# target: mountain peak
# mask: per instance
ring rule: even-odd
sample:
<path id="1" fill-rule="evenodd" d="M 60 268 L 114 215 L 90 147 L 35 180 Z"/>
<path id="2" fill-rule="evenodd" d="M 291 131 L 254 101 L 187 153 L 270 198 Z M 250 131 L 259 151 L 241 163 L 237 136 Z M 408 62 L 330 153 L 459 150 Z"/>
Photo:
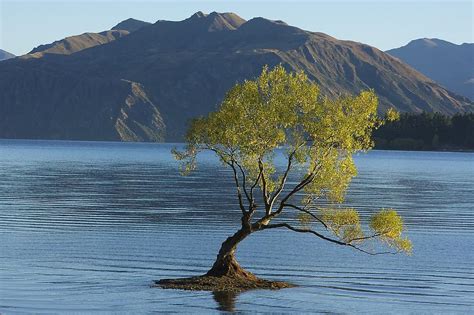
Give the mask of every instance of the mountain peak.
<path id="1" fill-rule="evenodd" d="M 119 23 L 112 28 L 112 30 L 125 30 L 129 32 L 133 32 L 143 27 L 151 24 L 151 23 L 131 18 L 129 18 Z"/>
<path id="2" fill-rule="evenodd" d="M 462 95 L 474 100 L 474 93 L 473 84 L 474 72 L 473 68 L 474 44 L 463 44 L 459 45 L 443 40 L 435 38 L 422 38 L 411 41 L 406 45 L 399 48 L 389 50 L 388 53 L 398 58 L 435 81 L 441 84 L 457 94 Z"/>
<path id="3" fill-rule="evenodd" d="M 201 11 L 199 11 L 195 13 L 189 18 L 192 19 L 203 18 L 207 17 L 207 14 L 206 14 Z"/>
<path id="4" fill-rule="evenodd" d="M 249 33 L 262 34 L 266 37 L 268 36 L 276 38 L 282 38 L 282 36 L 295 35 L 303 35 L 308 33 L 296 27 L 291 26 L 280 20 L 271 20 L 261 17 L 255 17 L 243 24 L 240 30 Z"/>
<path id="5" fill-rule="evenodd" d="M 202 27 L 211 32 L 213 31 L 234 30 L 238 28 L 247 21 L 242 18 L 234 13 L 228 12 L 224 13 L 212 12 L 210 14 L 206 14 L 200 11 L 198 11 L 185 21 L 195 23 L 197 27 Z"/>
<path id="6" fill-rule="evenodd" d="M 447 41 L 436 38 L 419 38 L 421 39 L 417 39 L 410 41 L 406 46 L 431 48 L 443 46 L 454 46 L 456 45 L 452 43 Z"/>
<path id="7" fill-rule="evenodd" d="M 262 17 L 256 17 L 251 19 L 245 23 L 247 28 L 250 25 L 252 25 L 256 27 L 265 27 L 279 25 L 283 26 L 287 26 L 289 25 L 280 20 L 275 20 L 277 21 L 267 19 Z"/>

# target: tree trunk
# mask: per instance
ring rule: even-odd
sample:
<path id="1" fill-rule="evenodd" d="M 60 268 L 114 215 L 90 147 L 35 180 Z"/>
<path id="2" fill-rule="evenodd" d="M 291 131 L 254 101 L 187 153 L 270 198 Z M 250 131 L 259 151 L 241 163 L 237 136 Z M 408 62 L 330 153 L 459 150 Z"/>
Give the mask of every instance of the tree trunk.
<path id="1" fill-rule="evenodd" d="M 225 276 L 233 278 L 242 278 L 248 280 L 253 280 L 257 279 L 255 275 L 245 270 L 240 266 L 235 257 L 235 252 L 238 244 L 249 235 L 251 234 L 251 229 L 244 227 L 233 235 L 227 238 L 222 244 L 216 259 L 211 269 L 207 272 L 206 276 L 210 276 L 221 277 Z"/>

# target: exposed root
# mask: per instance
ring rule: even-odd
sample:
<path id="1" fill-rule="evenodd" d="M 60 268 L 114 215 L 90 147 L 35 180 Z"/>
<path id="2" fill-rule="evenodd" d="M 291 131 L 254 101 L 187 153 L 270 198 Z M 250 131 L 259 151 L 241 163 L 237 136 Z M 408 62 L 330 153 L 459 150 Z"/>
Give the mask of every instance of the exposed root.
<path id="1" fill-rule="evenodd" d="M 243 269 L 237 261 L 234 255 L 227 255 L 220 259 L 218 258 L 209 271 L 204 276 L 221 277 L 226 277 L 235 279 L 239 279 L 243 281 L 257 281 L 258 279 L 254 274 Z"/>

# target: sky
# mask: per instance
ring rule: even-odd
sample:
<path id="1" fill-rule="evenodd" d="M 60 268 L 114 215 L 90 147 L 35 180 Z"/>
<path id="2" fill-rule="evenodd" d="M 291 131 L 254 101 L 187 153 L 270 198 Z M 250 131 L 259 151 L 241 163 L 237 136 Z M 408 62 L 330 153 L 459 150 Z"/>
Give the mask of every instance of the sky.
<path id="1" fill-rule="evenodd" d="M 383 50 L 400 47 L 417 38 L 439 38 L 458 44 L 465 42 L 473 42 L 473 0 L 466 1 L 432 0 L 363 0 L 321 0 L 282 0 L 278 1 L 262 0 L 214 0 L 210 1 L 186 0 L 167 1 L 157 0 L 126 1 L 122 0 L 83 1 L 75 0 L 66 1 L 0 0 L 0 48 L 18 55 L 24 54 L 41 44 L 45 44 L 69 36 L 89 32 L 98 32 L 109 29 L 121 21 L 131 17 L 150 22 L 161 20 L 183 20 L 199 10 L 208 13 L 213 11 L 222 12 L 234 12 L 246 19 L 258 16 L 283 21 L 306 30 L 322 32 L 337 38 L 357 41 L 371 45 Z"/>

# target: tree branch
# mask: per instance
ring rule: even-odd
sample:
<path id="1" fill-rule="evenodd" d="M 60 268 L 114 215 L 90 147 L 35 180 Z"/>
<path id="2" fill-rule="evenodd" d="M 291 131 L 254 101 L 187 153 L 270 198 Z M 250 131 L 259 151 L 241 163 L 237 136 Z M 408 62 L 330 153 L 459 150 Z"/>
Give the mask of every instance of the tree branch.
<path id="1" fill-rule="evenodd" d="M 290 193 L 283 198 L 280 204 L 281 206 L 283 204 L 296 193 L 303 189 L 306 186 L 313 181 L 318 167 L 316 165 L 313 170 L 297 185 L 296 185 Z M 280 206 L 279 211 L 282 207 Z"/>
<path id="2" fill-rule="evenodd" d="M 239 207 L 245 216 L 246 212 L 244 204 L 239 181 L 237 173 L 237 169 L 235 167 L 236 164 L 242 172 L 243 176 L 243 187 L 246 195 L 248 199 L 247 191 L 245 191 L 245 174 L 232 153 L 225 152 L 224 150 L 220 150 L 212 146 L 208 145 L 205 148 L 212 151 L 216 153 L 221 160 L 232 168 L 234 177 L 234 181 L 236 186 L 238 199 L 239 203 Z"/>
<path id="3" fill-rule="evenodd" d="M 262 175 L 262 171 L 261 169 L 254 183 L 251 187 L 250 192 L 250 196 L 253 202 L 254 199 L 253 196 L 253 192 L 258 183 L 259 182 Z"/>
<path id="4" fill-rule="evenodd" d="M 371 239 L 384 235 L 386 233 L 378 233 L 368 236 L 353 238 L 347 242 L 351 243 L 355 241 L 359 241 Z"/>
<path id="5" fill-rule="evenodd" d="M 269 203 L 270 211 L 269 211 L 271 214 L 271 210 L 275 201 L 283 190 L 292 165 L 292 160 L 297 150 L 302 146 L 299 146 L 299 147 L 292 151 L 288 158 L 288 161 L 286 170 L 281 180 L 279 187 L 270 199 Z"/>
<path id="6" fill-rule="evenodd" d="M 317 173 L 321 167 L 321 163 L 315 163 L 314 167 L 313 168 L 305 178 L 297 185 L 294 188 L 288 195 L 284 197 L 280 203 L 280 207 L 279 208 L 275 213 L 277 215 L 282 212 L 283 208 L 283 206 L 286 202 L 288 200 L 295 194 L 300 191 L 306 186 L 312 182 L 317 174 Z M 333 147 L 331 147 L 324 153 L 324 157 L 328 154 Z"/>
<path id="7" fill-rule="evenodd" d="M 300 191 L 306 186 L 312 182 L 317 174 L 321 166 L 321 164 L 315 164 L 313 168 L 304 179 L 293 188 L 293 190 L 288 193 L 288 195 L 283 198 L 277 211 L 271 213 L 267 211 L 265 216 L 260 219 L 257 223 L 260 224 L 264 222 L 268 222 L 272 219 L 277 216 L 283 211 L 285 202 L 295 194 Z M 325 154 L 326 156 L 329 152 L 329 149 Z"/>
<path id="8" fill-rule="evenodd" d="M 350 243 L 330 238 L 323 235 L 313 230 L 296 228 L 292 226 L 287 223 L 279 223 L 275 224 L 263 225 L 258 228 L 261 230 L 279 228 L 283 227 L 296 232 L 303 233 L 309 233 L 314 235 L 322 239 L 339 245 L 346 246 L 350 247 L 367 254 L 371 255 L 392 254 L 396 254 L 400 252 L 400 251 L 393 252 L 389 251 L 383 252 L 371 252 L 356 246 Z"/>
<path id="9" fill-rule="evenodd" d="M 328 229 L 328 227 L 326 223 L 321 219 L 308 210 L 301 207 L 295 206 L 297 205 L 289 204 L 284 204 L 284 206 L 290 207 L 305 213 L 309 215 L 313 218 L 319 222 L 327 229 Z"/>
<path id="10" fill-rule="evenodd" d="M 259 169 L 261 174 L 262 184 L 262 193 L 265 206 L 265 211 L 266 215 L 268 215 L 270 210 L 269 207 L 269 202 L 268 198 L 267 185 L 264 172 L 264 166 L 262 161 L 260 157 L 258 161 Z"/>
<path id="11" fill-rule="evenodd" d="M 252 201 L 251 197 L 250 197 L 246 187 L 246 176 L 245 172 L 240 164 L 234 159 L 235 164 L 237 165 L 241 172 L 242 176 L 242 187 L 248 201 L 250 206 L 252 205 Z"/>
<path id="12" fill-rule="evenodd" d="M 310 174 L 310 175 L 301 182 L 294 188 L 290 194 L 285 197 L 280 203 L 278 210 L 272 213 L 271 214 L 268 210 L 266 213 L 261 219 L 256 222 L 259 224 L 264 222 L 268 222 L 267 223 L 272 219 L 277 216 L 283 211 L 285 202 L 291 195 L 302 189 L 306 185 L 310 182 L 304 184 L 304 182 L 307 181 L 308 177 L 313 175 Z M 301 186 L 303 184 L 305 185 Z"/>
<path id="13" fill-rule="evenodd" d="M 239 205 L 243 214 L 244 214 L 245 216 L 246 212 L 243 202 L 242 195 L 238 178 L 237 171 L 234 165 L 234 161 L 230 162 L 226 162 L 233 170 L 235 184 L 237 189 L 237 194 L 239 202 Z"/>

